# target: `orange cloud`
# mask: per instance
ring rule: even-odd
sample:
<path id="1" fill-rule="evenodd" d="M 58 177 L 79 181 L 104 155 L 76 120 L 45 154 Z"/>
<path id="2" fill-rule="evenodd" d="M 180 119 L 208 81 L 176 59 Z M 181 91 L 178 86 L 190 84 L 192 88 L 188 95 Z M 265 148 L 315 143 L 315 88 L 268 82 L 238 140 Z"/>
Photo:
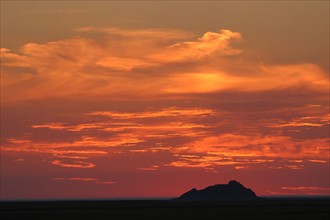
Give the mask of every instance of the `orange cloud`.
<path id="1" fill-rule="evenodd" d="M 51 164 L 63 167 L 80 167 L 91 166 L 87 160 L 93 157 L 103 157 L 114 153 L 139 154 L 144 155 L 165 153 L 172 156 L 171 161 L 160 161 L 162 164 L 154 164 L 144 167 L 139 167 L 143 170 L 155 170 L 161 166 L 193 168 L 201 168 L 211 171 L 215 171 L 217 167 L 230 166 L 240 169 L 250 168 L 255 164 L 262 164 L 272 169 L 288 169 L 295 170 L 304 168 L 306 162 L 327 164 L 329 159 L 327 155 L 329 148 L 328 144 L 329 138 L 295 138 L 283 133 L 288 126 L 278 126 L 278 124 L 286 125 L 292 123 L 289 121 L 316 123 L 320 124 L 317 128 L 322 128 L 327 122 L 320 106 L 307 106 L 297 108 L 304 117 L 287 120 L 261 119 L 262 123 L 258 121 L 248 122 L 249 130 L 239 129 L 245 126 L 244 117 L 234 112 L 218 111 L 205 108 L 177 108 L 172 107 L 141 111 L 130 112 L 108 111 L 95 111 L 81 115 L 88 118 L 89 123 L 64 123 L 54 122 L 47 124 L 32 125 L 33 131 L 48 130 L 55 132 L 74 132 L 77 136 L 76 140 L 69 142 L 63 140 L 54 142 L 23 139 L 8 138 L 3 150 L 9 152 L 44 153 L 52 156 Z M 305 124 L 300 124 L 296 133 L 310 126 Z M 81 163 L 76 164 L 76 161 L 84 161 Z"/>
<path id="2" fill-rule="evenodd" d="M 2 152 L 22 153 L 29 153 L 27 154 L 36 153 L 46 155 L 48 155 L 45 160 L 52 164 L 64 168 L 94 168 L 96 164 L 86 161 L 92 157 L 98 157 L 102 155 L 107 155 L 109 152 L 105 151 L 96 150 L 91 147 L 87 147 L 83 145 L 76 145 L 73 143 L 68 143 L 64 142 L 54 143 L 45 142 L 41 143 L 30 140 L 26 140 L 8 139 L 9 144 L 5 146 L 2 146 L 1 150 Z M 74 148 L 86 148 L 84 150 Z"/>
<path id="3" fill-rule="evenodd" d="M 143 68 L 154 65 L 151 62 L 149 63 L 145 61 L 135 58 L 131 58 L 113 57 L 107 57 L 97 61 L 96 65 L 98 65 L 102 67 L 109 68 L 114 70 L 123 71 L 130 71 L 138 67 L 139 67 Z"/>
<path id="4" fill-rule="evenodd" d="M 156 170 L 163 166 L 190 168 L 202 168 L 212 172 L 221 166 L 231 166 L 238 170 L 250 168 L 256 164 L 262 164 L 273 169 L 303 169 L 306 161 L 313 163 L 328 164 L 329 139 L 319 134 L 328 124 L 330 115 L 325 113 L 329 87 L 328 72 L 313 63 L 279 64 L 270 64 L 251 61 L 244 51 L 233 46 L 234 42 L 243 40 L 241 33 L 225 30 L 217 32 L 207 32 L 198 36 L 183 31 L 162 29 L 140 29 L 134 30 L 115 28 L 102 28 L 86 27 L 76 30 L 79 36 L 43 44 L 31 43 L 24 45 L 17 52 L 1 47 L 2 69 L 1 76 L 2 104 L 9 106 L 31 100 L 78 98 L 86 103 L 93 102 L 157 100 L 191 100 L 190 107 L 175 107 L 164 102 L 163 106 L 172 107 L 150 108 L 143 111 L 119 111 L 94 109 L 80 116 L 89 119 L 84 122 L 57 121 L 31 124 L 28 132 L 32 134 L 30 138 L 9 136 L 6 140 L 2 150 L 6 152 L 37 153 L 50 155 L 49 162 L 59 167 L 92 168 L 96 166 L 96 162 L 88 162 L 89 158 L 105 156 L 115 152 L 122 152 L 136 154 L 149 154 L 166 153 L 172 156 L 171 160 L 139 167 L 143 170 Z M 76 135 L 74 140 L 42 141 L 32 135 L 46 131 L 53 134 L 70 132 Z M 283 97 L 294 97 L 295 103 L 291 103 Z M 243 94 L 249 96 L 248 100 L 234 94 Z M 266 106 L 266 111 L 257 109 Z M 310 137 L 303 134 L 306 129 Z M 302 93 L 309 94 L 307 99 Z M 238 106 L 230 107 L 234 103 Z M 161 147 L 156 143 L 163 143 Z M 282 102 L 275 101 L 280 98 Z"/>
<path id="5" fill-rule="evenodd" d="M 159 167 L 158 165 L 152 165 L 154 166 L 143 168 L 138 168 L 139 170 L 150 171 L 156 170 L 160 168 Z"/>
<path id="6" fill-rule="evenodd" d="M 297 118 L 292 119 L 290 122 L 278 124 L 276 125 L 271 125 L 274 127 L 304 127 L 308 126 L 313 127 L 321 127 L 330 123 L 330 114 L 326 114 L 322 115 L 310 116 L 305 117 Z"/>
<path id="7" fill-rule="evenodd" d="M 215 93 L 227 91 L 250 92 L 297 89 L 302 88 L 314 91 L 326 93 L 328 88 L 327 73 L 316 65 L 309 63 L 302 63 L 286 65 L 279 64 L 275 65 L 262 64 L 253 62 L 240 55 L 241 50 L 233 48 L 232 43 L 243 38 L 240 33 L 224 30 L 218 32 L 207 32 L 196 40 L 192 40 L 192 34 L 180 31 L 155 29 L 133 30 L 111 28 L 105 29 L 88 27 L 80 29 L 77 33 L 82 36 L 43 44 L 31 43 L 22 46 L 17 53 L 5 48 L 1 48 L 2 66 L 2 79 L 1 84 L 4 94 L 3 102 L 18 102 L 24 100 L 35 100 L 51 98 L 85 97 L 86 99 L 127 100 L 137 99 L 173 97 L 179 99 L 196 94 Z"/>
<path id="8" fill-rule="evenodd" d="M 232 41 L 238 40 L 242 40 L 241 33 L 233 32 L 229 30 L 220 30 L 219 33 L 213 32 L 207 32 L 201 37 L 196 41 L 194 41 L 179 43 L 169 46 L 163 54 L 161 53 L 154 56 L 155 58 L 160 60 L 164 62 L 180 62 L 190 60 L 198 60 L 213 54 L 214 52 L 217 55 L 232 55 L 239 54 L 242 50 L 232 48 L 231 45 Z"/>
<path id="9" fill-rule="evenodd" d="M 178 152 L 183 151 L 181 152 L 203 153 L 227 156 L 256 157 L 269 157 L 292 158 L 305 158 L 311 157 L 328 159 L 327 151 L 329 150 L 328 142 L 330 138 L 296 141 L 288 136 L 266 136 L 252 135 L 228 134 L 221 134 L 223 135 L 202 138 L 198 139 L 191 143 L 188 143 L 178 149 Z"/>
<path id="10" fill-rule="evenodd" d="M 106 185 L 110 184 L 114 184 L 117 182 L 109 181 L 99 181 L 94 183 L 101 184 L 106 184 Z"/>
<path id="11" fill-rule="evenodd" d="M 85 178 L 81 177 L 71 177 L 69 178 L 53 178 L 53 180 L 58 181 L 70 180 L 71 181 L 94 181 L 98 179 L 94 178 L 89 178 L 83 177 Z"/>
<path id="12" fill-rule="evenodd" d="M 95 164 L 89 162 L 81 161 L 71 161 L 70 163 L 66 163 L 59 160 L 54 160 L 50 162 L 54 165 L 60 166 L 58 167 L 71 168 L 91 168 L 95 167 Z"/>
<path id="13" fill-rule="evenodd" d="M 330 188 L 315 186 L 285 186 L 280 188 L 284 191 L 276 193 L 282 195 L 292 194 L 292 195 L 296 194 L 301 195 L 301 194 L 310 195 L 330 195 Z"/>
<path id="14" fill-rule="evenodd" d="M 146 111 L 133 113 L 121 112 L 114 112 L 110 111 L 104 112 L 94 112 L 88 113 L 85 115 L 98 116 L 107 116 L 112 118 L 121 119 L 131 119 L 144 118 L 165 117 L 178 117 L 182 116 L 191 117 L 201 117 L 214 115 L 218 113 L 211 109 L 199 108 L 187 108 L 167 107 L 169 108 L 160 109 L 156 111 Z"/>
<path id="15" fill-rule="evenodd" d="M 255 156 L 243 156 L 232 152 L 230 156 L 224 156 L 221 151 L 216 153 L 211 153 L 190 155 L 184 154 L 176 154 L 177 160 L 170 163 L 166 164 L 166 166 L 176 167 L 191 168 L 202 168 L 206 170 L 216 172 L 218 167 L 225 166 L 232 166 L 236 169 L 244 169 L 251 168 L 255 164 L 261 164 L 266 167 L 272 169 L 288 169 L 295 170 L 305 168 L 301 161 L 299 164 L 294 164 L 288 159 L 283 159 L 280 154 L 273 157 Z M 279 163 L 281 164 L 286 163 L 283 165 L 276 165 Z"/>
<path id="16" fill-rule="evenodd" d="M 98 184 L 113 184 L 117 182 L 112 181 L 104 181 L 97 178 L 85 177 L 71 177 L 67 178 L 57 177 L 58 178 L 53 178 L 53 180 L 58 181 L 75 181 L 90 182 Z"/>
<path id="17" fill-rule="evenodd" d="M 66 156 L 71 157 L 71 155 L 76 155 L 74 154 L 83 155 L 90 155 L 88 156 L 107 154 L 107 152 L 105 151 L 96 150 L 92 149 L 86 150 L 76 150 L 72 148 L 72 144 L 64 142 L 52 143 L 34 143 L 34 142 L 30 140 L 26 140 L 24 141 L 28 144 L 18 144 L 14 142 L 10 142 L 14 144 L 9 144 L 5 146 L 3 146 L 1 150 L 6 151 L 21 152 L 42 153 L 48 153 L 54 155 Z M 67 147 L 71 148 L 70 150 L 66 150 L 66 149 L 61 150 L 60 148 L 69 148 Z M 79 145 L 73 145 L 76 147 L 82 147 Z"/>
<path id="18" fill-rule="evenodd" d="M 327 161 L 325 160 L 321 160 L 312 159 L 308 160 L 309 162 L 318 163 L 327 163 Z"/>
<path id="19" fill-rule="evenodd" d="M 65 125 L 62 123 L 48 123 L 50 124 L 33 125 L 30 127 L 35 128 L 46 128 L 54 130 L 61 130 L 76 131 L 80 131 L 88 129 L 91 129 L 102 128 L 102 124 L 80 124 L 75 126 L 71 126 Z"/>
<path id="20" fill-rule="evenodd" d="M 306 191 L 304 190 L 311 191 L 329 191 L 330 189 L 330 188 L 325 188 L 314 186 L 299 186 L 297 187 L 282 187 L 280 188 L 286 190 L 301 191 Z"/>

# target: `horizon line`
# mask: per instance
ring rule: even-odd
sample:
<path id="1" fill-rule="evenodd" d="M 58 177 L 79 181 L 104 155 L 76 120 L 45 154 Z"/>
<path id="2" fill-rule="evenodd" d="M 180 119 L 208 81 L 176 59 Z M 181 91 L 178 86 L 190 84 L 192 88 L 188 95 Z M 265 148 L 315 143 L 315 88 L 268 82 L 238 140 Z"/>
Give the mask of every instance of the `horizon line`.
<path id="1" fill-rule="evenodd" d="M 168 201 L 176 198 L 178 197 L 121 197 L 117 198 L 57 198 L 41 199 L 35 198 L 37 199 L 1 199 L 0 197 L 0 203 L 5 202 L 63 202 L 68 201 L 68 202 L 72 201 L 73 202 L 78 201 L 82 202 L 86 201 Z M 330 200 L 330 195 L 278 195 L 274 196 L 258 196 L 258 198 L 273 199 L 281 199 L 300 198 L 311 198 L 309 199 L 316 198 L 329 198 Z"/>

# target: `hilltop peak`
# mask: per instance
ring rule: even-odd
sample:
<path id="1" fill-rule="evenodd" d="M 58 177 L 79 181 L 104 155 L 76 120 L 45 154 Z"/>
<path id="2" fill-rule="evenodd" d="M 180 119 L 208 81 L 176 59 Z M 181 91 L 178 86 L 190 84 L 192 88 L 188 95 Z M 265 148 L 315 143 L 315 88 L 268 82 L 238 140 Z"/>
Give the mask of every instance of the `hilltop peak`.
<path id="1" fill-rule="evenodd" d="M 230 180 L 228 183 L 228 185 L 238 185 L 243 186 L 241 183 L 235 180 Z"/>
<path id="2" fill-rule="evenodd" d="M 198 190 L 195 188 L 181 195 L 177 200 L 208 200 L 212 201 L 217 200 L 239 200 L 254 199 L 258 198 L 255 193 L 252 190 L 245 187 L 239 182 L 235 180 L 231 180 L 226 184 L 219 184 L 207 187 L 201 190 Z"/>

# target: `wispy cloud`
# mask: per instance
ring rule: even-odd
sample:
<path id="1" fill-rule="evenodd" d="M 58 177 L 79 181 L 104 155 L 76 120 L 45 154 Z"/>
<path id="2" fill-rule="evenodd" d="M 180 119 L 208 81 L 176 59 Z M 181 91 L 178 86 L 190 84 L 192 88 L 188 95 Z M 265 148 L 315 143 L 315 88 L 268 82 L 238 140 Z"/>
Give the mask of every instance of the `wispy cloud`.
<path id="1" fill-rule="evenodd" d="M 89 119 L 90 123 L 66 123 L 54 122 L 46 124 L 32 125 L 31 128 L 36 131 L 44 129 L 54 132 L 73 132 L 77 134 L 77 140 L 70 142 L 59 141 L 53 142 L 23 139 L 7 139 L 8 145 L 3 148 L 4 151 L 29 152 L 36 152 L 51 155 L 50 163 L 63 168 L 92 168 L 96 166 L 95 162 L 89 162 L 90 158 L 103 157 L 115 153 L 136 154 L 152 154 L 164 152 L 172 156 L 170 161 L 162 161 L 158 164 L 151 164 L 147 167 L 140 167 L 139 170 L 157 170 L 164 167 L 199 168 L 213 171 L 222 166 L 232 166 L 236 169 L 250 168 L 255 164 L 262 164 L 272 169 L 289 169 L 294 170 L 303 169 L 307 161 L 315 163 L 328 163 L 327 153 L 329 149 L 328 144 L 329 138 L 303 138 L 297 139 L 292 136 L 283 134 L 283 129 L 287 129 L 287 126 L 276 126 L 280 123 L 288 124 L 282 120 L 266 119 L 254 119 L 254 125 L 249 125 L 250 130 L 241 129 L 240 126 L 246 126 L 243 120 L 247 117 L 224 111 L 220 112 L 204 108 L 175 108 L 171 107 L 163 109 L 132 112 L 99 111 L 81 114 Z M 321 128 L 327 124 L 323 114 L 301 118 L 318 122 Z M 310 126 L 305 124 L 297 127 L 302 130 Z M 310 112 L 310 107 L 306 108 Z"/>
<path id="2" fill-rule="evenodd" d="M 310 186 L 286 186 L 280 188 L 284 191 L 277 194 L 283 194 L 281 195 L 289 194 L 296 195 L 294 194 L 307 195 L 329 195 L 330 193 L 330 188 L 328 187 Z"/>
<path id="3" fill-rule="evenodd" d="M 113 181 L 109 181 L 98 179 L 100 178 L 84 177 L 66 177 L 68 178 L 61 177 L 57 177 L 52 179 L 55 181 L 71 181 L 88 182 L 98 184 L 114 184 L 117 183 Z"/>
<path id="4" fill-rule="evenodd" d="M 95 167 L 95 164 L 89 162 L 81 161 L 75 161 L 65 162 L 58 160 L 54 160 L 52 161 L 51 162 L 51 163 L 60 167 L 71 168 L 91 168 Z"/>
<path id="5" fill-rule="evenodd" d="M 105 116 L 118 119 L 130 119 L 145 118 L 166 117 L 178 117 L 182 116 L 191 117 L 198 117 L 209 116 L 213 115 L 218 114 L 218 113 L 211 109 L 199 108 L 184 108 L 170 107 L 168 108 L 155 110 L 153 111 L 147 111 L 131 113 L 123 112 L 114 112 L 110 111 L 102 112 L 92 112 L 85 115 L 100 116 Z"/>
<path id="6" fill-rule="evenodd" d="M 55 181 L 71 181 L 101 184 L 114 184 L 112 180 L 90 177 L 80 177 L 79 172 L 107 173 L 109 169 L 114 173 L 125 173 L 146 175 L 150 173 L 162 175 L 168 171 L 218 172 L 223 171 L 238 174 L 272 170 L 278 175 L 285 173 L 301 173 L 311 176 L 310 169 L 326 169 L 329 164 L 329 151 L 328 72 L 315 64 L 306 62 L 294 63 L 261 63 L 249 58 L 249 51 L 238 46 L 244 43 L 242 33 L 229 30 L 210 31 L 198 34 L 169 29 L 133 29 L 84 27 L 76 30 L 76 37 L 44 43 L 26 43 L 17 51 L 1 48 L 2 66 L 1 79 L 2 106 L 6 121 L 1 141 L 1 152 L 14 158 L 27 158 L 32 155 L 40 155 L 47 168 L 78 174 L 71 177 L 56 177 Z M 308 192 L 302 188 L 281 188 L 287 192 Z M 25 159 L 15 165 L 28 165 L 31 160 Z"/>
<path id="7" fill-rule="evenodd" d="M 192 34 L 175 30 L 157 29 L 131 30 L 115 28 L 104 29 L 89 27 L 78 29 L 81 36 L 43 44 L 29 43 L 21 47 L 18 53 L 5 48 L 0 49 L 3 61 L 2 86 L 6 92 L 4 102 L 13 102 L 21 100 L 34 100 L 50 98 L 87 97 L 101 99 L 121 99 L 162 98 L 176 95 L 178 99 L 196 94 L 214 93 L 226 91 L 256 92 L 261 91 L 284 90 L 296 90 L 300 88 L 325 93 L 328 85 L 327 74 L 322 68 L 310 63 L 302 63 L 286 65 L 276 65 L 262 64 L 243 59 L 244 57 L 239 55 L 242 50 L 234 48 L 231 42 L 242 39 L 242 34 L 228 30 L 221 30 L 217 32 L 207 32 L 195 40 L 191 40 Z"/>
<path id="8" fill-rule="evenodd" d="M 286 186 L 288 187 L 281 187 L 281 189 L 286 190 L 301 191 L 329 191 L 330 189 L 330 188 L 324 188 L 316 186 L 304 186 L 290 187 Z"/>
<path id="9" fill-rule="evenodd" d="M 93 181 L 97 180 L 96 178 L 84 177 L 75 177 L 65 178 L 61 178 L 57 177 L 59 178 L 53 178 L 53 180 L 58 181 L 67 181 L 65 180 L 72 181 Z"/>

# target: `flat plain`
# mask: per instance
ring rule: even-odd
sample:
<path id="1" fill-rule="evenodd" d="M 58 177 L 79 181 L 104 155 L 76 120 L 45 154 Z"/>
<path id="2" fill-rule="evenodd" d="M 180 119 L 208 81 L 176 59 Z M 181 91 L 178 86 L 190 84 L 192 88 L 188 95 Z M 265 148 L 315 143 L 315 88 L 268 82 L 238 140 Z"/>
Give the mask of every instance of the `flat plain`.
<path id="1" fill-rule="evenodd" d="M 0 212 L 2 220 L 22 219 L 40 219 L 55 220 L 59 219 L 63 220 L 68 219 L 282 219 L 311 219 L 315 220 L 320 219 L 328 220 L 330 216 L 330 197 L 325 198 L 297 198 L 275 199 L 261 199 L 253 201 L 205 201 L 201 202 L 195 201 L 188 202 L 168 200 L 130 200 L 88 201 L 45 201 L 1 202 L 1 210 Z"/>

